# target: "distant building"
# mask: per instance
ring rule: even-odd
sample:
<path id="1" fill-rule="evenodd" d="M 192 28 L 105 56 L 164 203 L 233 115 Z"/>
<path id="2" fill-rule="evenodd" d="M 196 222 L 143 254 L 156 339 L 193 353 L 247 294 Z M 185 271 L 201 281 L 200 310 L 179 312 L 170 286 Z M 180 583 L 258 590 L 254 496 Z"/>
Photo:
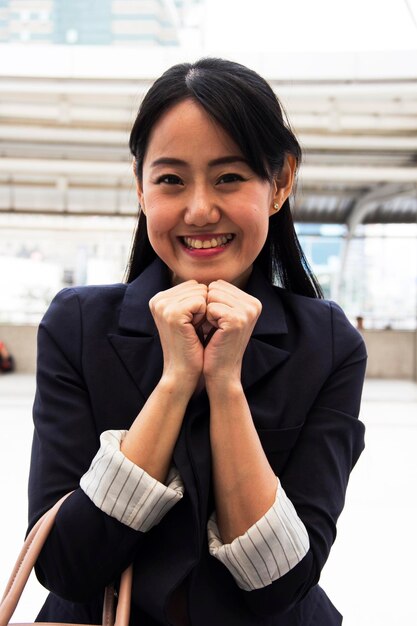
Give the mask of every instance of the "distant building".
<path id="1" fill-rule="evenodd" d="M 190 23 L 189 16 L 195 14 L 197 8 L 202 4 L 202 0 L 0 0 L 0 43 L 30 43 L 72 45 L 122 45 L 139 46 L 143 45 L 170 46 L 180 45 L 182 29 Z"/>

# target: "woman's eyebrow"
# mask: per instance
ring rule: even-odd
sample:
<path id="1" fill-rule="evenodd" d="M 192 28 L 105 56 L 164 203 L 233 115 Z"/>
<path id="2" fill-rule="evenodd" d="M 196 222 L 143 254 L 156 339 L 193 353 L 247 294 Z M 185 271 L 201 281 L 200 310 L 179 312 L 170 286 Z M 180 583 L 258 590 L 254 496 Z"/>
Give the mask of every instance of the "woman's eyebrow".
<path id="1" fill-rule="evenodd" d="M 231 155 L 229 156 L 221 157 L 208 162 L 210 167 L 220 165 L 232 163 L 241 163 L 248 164 L 248 161 L 242 156 L 236 155 Z"/>
<path id="2" fill-rule="evenodd" d="M 231 155 L 229 156 L 219 157 L 208 162 L 209 167 L 212 167 L 220 165 L 235 163 L 243 163 L 247 165 L 248 161 L 244 157 L 237 155 Z M 184 160 L 172 157 L 161 157 L 151 162 L 151 167 L 165 166 L 169 165 L 184 166 L 190 165 Z"/>

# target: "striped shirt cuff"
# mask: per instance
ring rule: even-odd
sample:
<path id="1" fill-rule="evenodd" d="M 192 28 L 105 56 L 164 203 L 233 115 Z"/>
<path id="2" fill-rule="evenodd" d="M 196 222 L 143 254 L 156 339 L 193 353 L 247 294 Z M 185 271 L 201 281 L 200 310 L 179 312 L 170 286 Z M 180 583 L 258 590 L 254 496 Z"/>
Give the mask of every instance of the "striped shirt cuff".
<path id="1" fill-rule="evenodd" d="M 167 478 L 167 485 L 163 484 L 151 476 L 144 470 L 125 457 L 119 448 L 128 431 L 109 430 L 102 433 L 100 439 L 101 446 L 93 460 L 89 469 L 82 477 L 80 481 L 80 487 L 96 506 L 109 515 L 124 524 L 136 530 L 146 532 L 159 523 L 166 513 L 183 497 L 184 489 L 182 481 L 177 469 L 172 465 Z"/>
<path id="2" fill-rule="evenodd" d="M 309 539 L 305 526 L 298 516 L 295 509 L 278 480 L 278 486 L 275 502 L 262 518 L 247 530 L 245 534 L 236 538 L 229 544 L 222 544 L 217 524 L 215 512 L 210 516 L 207 527 L 209 548 L 210 554 L 220 560 L 228 569 L 241 589 L 248 591 L 263 588 L 281 577 L 299 563 L 306 554 L 309 548 Z"/>

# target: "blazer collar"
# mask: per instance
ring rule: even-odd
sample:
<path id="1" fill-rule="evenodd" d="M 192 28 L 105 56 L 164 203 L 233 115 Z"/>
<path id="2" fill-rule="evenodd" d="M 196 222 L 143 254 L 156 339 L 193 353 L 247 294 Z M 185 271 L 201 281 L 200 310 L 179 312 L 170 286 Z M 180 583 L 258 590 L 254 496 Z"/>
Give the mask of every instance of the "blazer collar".
<path id="1" fill-rule="evenodd" d="M 119 319 L 119 328 L 145 336 L 152 336 L 157 335 L 157 330 L 151 313 L 149 307 L 149 300 L 159 292 L 167 289 L 171 286 L 170 281 L 169 270 L 165 265 L 158 257 L 133 281 L 127 285 Z"/>
<path id="2" fill-rule="evenodd" d="M 127 286 L 119 319 L 120 330 L 129 332 L 129 336 L 123 335 L 111 335 L 109 339 L 145 397 L 148 397 L 157 383 L 162 373 L 163 362 L 162 351 L 157 330 L 149 306 L 149 300 L 157 293 L 170 287 L 169 271 L 161 259 L 156 259 L 144 270 L 140 276 Z M 270 373 L 287 360 L 290 352 L 279 347 L 280 337 L 288 332 L 284 309 L 278 290 L 270 284 L 259 269 L 254 267 L 247 285 L 247 292 L 260 300 L 262 304 L 262 310 L 244 355 L 242 367 L 242 384 L 245 389 L 251 386 Z"/>
<path id="3" fill-rule="evenodd" d="M 262 305 L 262 310 L 254 329 L 252 337 L 256 337 L 285 334 L 288 332 L 286 319 L 282 301 L 279 295 L 279 290 L 271 285 L 259 268 L 255 265 L 249 278 L 246 290 L 249 294 L 261 301 Z"/>
<path id="4" fill-rule="evenodd" d="M 170 288 L 170 280 L 169 271 L 165 264 L 159 259 L 155 259 L 135 280 L 128 284 L 124 298 L 119 319 L 119 328 L 145 336 L 154 336 L 157 332 L 149 306 L 149 301 L 156 293 Z M 271 285 L 260 270 L 255 265 L 246 288 L 247 292 L 260 300 L 262 304 L 262 310 L 254 329 L 253 336 L 267 336 L 287 333 L 287 326 L 284 309 L 279 294 L 279 290 Z"/>

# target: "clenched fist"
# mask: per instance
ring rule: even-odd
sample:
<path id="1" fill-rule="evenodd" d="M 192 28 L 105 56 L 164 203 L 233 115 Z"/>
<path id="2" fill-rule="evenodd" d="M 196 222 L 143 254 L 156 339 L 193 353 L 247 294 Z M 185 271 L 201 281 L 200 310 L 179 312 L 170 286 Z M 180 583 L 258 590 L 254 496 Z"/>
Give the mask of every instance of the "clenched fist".
<path id="1" fill-rule="evenodd" d="M 180 382 L 192 394 L 202 373 L 206 382 L 214 383 L 226 379 L 240 381 L 242 358 L 255 324 L 262 309 L 261 303 L 255 298 L 231 284 L 222 280 L 214 281 L 207 286 L 190 280 L 155 295 L 149 303 L 159 334 L 163 351 L 164 363 L 163 377 Z M 202 329 L 206 333 L 206 341 L 203 341 Z"/>

